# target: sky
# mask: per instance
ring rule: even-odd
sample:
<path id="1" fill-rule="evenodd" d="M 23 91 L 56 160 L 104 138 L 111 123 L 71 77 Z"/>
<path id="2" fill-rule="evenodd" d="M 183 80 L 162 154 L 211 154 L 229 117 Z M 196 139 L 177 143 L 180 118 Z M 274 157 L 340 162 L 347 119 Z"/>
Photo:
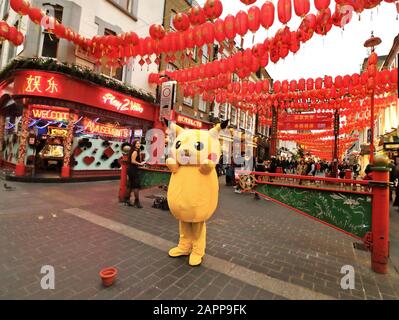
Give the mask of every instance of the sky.
<path id="1" fill-rule="evenodd" d="M 366 10 L 361 14 L 360 22 L 358 15 L 354 15 L 352 20 L 343 30 L 334 26 L 330 32 L 324 37 L 317 34 L 303 46 L 296 55 L 291 54 L 284 60 L 280 60 L 274 65 L 271 61 L 266 69 L 274 80 L 291 80 L 303 78 L 315 78 L 327 75 L 333 76 L 359 73 L 364 59 L 369 55 L 368 50 L 363 46 L 365 41 L 370 38 L 371 32 L 382 39 L 382 44 L 376 48 L 376 54 L 381 55 L 387 55 L 392 47 L 395 36 L 399 34 L 399 22 L 396 18 L 397 14 L 395 4 L 382 2 L 376 9 Z M 247 12 L 250 7 L 243 4 L 238 0 L 222 0 L 224 7 L 223 18 L 229 14 L 235 15 L 240 9 Z M 268 32 L 262 28 L 256 33 L 255 43 L 263 42 L 268 37 L 273 36 L 282 25 L 279 21 L 276 13 L 274 25 Z M 293 9 L 293 17 L 288 24 L 291 30 L 297 30 L 301 22 L 300 18 L 296 16 Z M 252 47 L 252 33 L 248 33 L 245 39 L 245 48 Z M 258 0 L 254 5 L 260 7 L 264 4 L 265 0 Z M 310 13 L 317 13 L 312 1 Z M 331 11 L 335 12 L 335 1 L 331 1 Z M 204 4 L 205 0 L 197 0 L 200 5 Z M 272 1 L 277 5 L 277 0 Z"/>

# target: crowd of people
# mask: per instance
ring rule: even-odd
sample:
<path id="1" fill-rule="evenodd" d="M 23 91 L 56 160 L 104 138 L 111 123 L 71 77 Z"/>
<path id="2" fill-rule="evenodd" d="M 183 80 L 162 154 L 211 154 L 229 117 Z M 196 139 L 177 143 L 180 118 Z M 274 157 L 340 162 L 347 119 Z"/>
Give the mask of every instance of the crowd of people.
<path id="1" fill-rule="evenodd" d="M 223 164 L 223 156 L 218 166 L 218 173 L 226 175 L 226 185 L 234 186 L 237 193 L 241 193 L 240 187 L 236 185 L 236 171 L 241 170 L 245 170 L 261 172 L 288 174 L 304 176 L 327 177 L 338 177 L 342 179 L 348 178 L 353 179 L 373 180 L 373 175 L 369 164 L 364 170 L 364 175 L 362 172 L 362 168 L 359 163 L 352 164 L 348 161 L 339 162 L 338 165 L 334 162 L 320 161 L 316 161 L 312 159 L 305 159 L 295 160 L 282 157 L 273 157 L 269 160 L 263 161 L 257 157 L 252 158 L 245 158 L 245 155 L 241 155 L 241 161 L 235 161 L 233 156 L 229 164 Z M 390 164 L 390 180 L 391 184 L 390 195 L 390 200 L 394 201 L 393 206 L 399 207 L 399 159 L 397 159 L 396 164 L 392 160 Z"/>

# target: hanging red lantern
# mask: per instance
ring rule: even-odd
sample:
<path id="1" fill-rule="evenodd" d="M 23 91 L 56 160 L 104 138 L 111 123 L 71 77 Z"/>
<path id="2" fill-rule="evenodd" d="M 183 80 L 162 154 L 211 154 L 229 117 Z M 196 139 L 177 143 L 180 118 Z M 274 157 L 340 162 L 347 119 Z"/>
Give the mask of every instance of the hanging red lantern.
<path id="1" fill-rule="evenodd" d="M 367 9 L 371 9 L 377 6 L 381 3 L 382 0 L 364 0 L 364 7 Z"/>
<path id="2" fill-rule="evenodd" d="M 292 16 L 292 9 L 291 0 L 278 0 L 278 16 L 279 20 L 282 24 L 286 24 L 291 20 Z"/>
<path id="3" fill-rule="evenodd" d="M 309 78 L 306 82 L 306 89 L 309 91 L 314 89 L 314 80 L 311 78 Z"/>
<path id="4" fill-rule="evenodd" d="M 202 31 L 202 35 L 205 43 L 210 45 L 214 43 L 215 39 L 214 24 L 208 21 L 201 26 Z"/>
<path id="5" fill-rule="evenodd" d="M 332 26 L 333 22 L 332 24 L 331 12 L 329 8 L 319 12 L 319 14 L 317 16 L 316 28 L 315 32 L 318 34 L 323 35 L 325 35 L 331 30 Z"/>
<path id="6" fill-rule="evenodd" d="M 253 56 L 254 56 L 259 59 L 260 59 L 266 54 L 266 50 L 265 50 L 263 45 L 261 44 L 257 44 L 253 47 L 252 52 Z"/>
<path id="7" fill-rule="evenodd" d="M 19 46 L 23 44 L 25 40 L 25 36 L 20 32 L 18 30 L 14 43 L 17 46 Z"/>
<path id="8" fill-rule="evenodd" d="M 157 40 L 162 40 L 165 36 L 165 30 L 163 26 L 159 24 L 154 24 L 150 26 L 149 32 L 152 39 Z"/>
<path id="9" fill-rule="evenodd" d="M 265 29 L 269 29 L 274 23 L 275 17 L 275 7 L 272 1 L 266 1 L 263 5 L 261 9 L 260 16 L 260 20 L 261 24 Z"/>
<path id="10" fill-rule="evenodd" d="M 317 10 L 320 11 L 327 10 L 325 9 L 329 8 L 329 6 L 331 2 L 331 0 L 315 0 L 314 3 Z"/>
<path id="11" fill-rule="evenodd" d="M 269 54 L 267 53 L 261 57 L 259 63 L 260 61 L 260 66 L 263 68 L 267 67 L 267 66 L 269 62 Z"/>
<path id="12" fill-rule="evenodd" d="M 205 14 L 208 18 L 213 20 L 219 18 L 223 12 L 223 6 L 221 1 L 219 0 L 207 0 L 204 6 L 204 10 Z"/>
<path id="13" fill-rule="evenodd" d="M 240 0 L 243 4 L 248 5 L 250 5 L 256 2 L 258 0 Z"/>
<path id="14" fill-rule="evenodd" d="M 248 30 L 248 17 L 247 13 L 241 10 L 241 11 L 238 12 L 235 19 L 235 29 L 238 35 L 239 35 L 242 37 L 243 37 L 247 34 Z"/>
<path id="15" fill-rule="evenodd" d="M 376 65 L 378 61 L 378 55 L 374 52 L 373 51 L 369 57 L 368 61 L 368 65 Z"/>
<path id="16" fill-rule="evenodd" d="M 308 14 L 310 10 L 310 1 L 308 0 L 294 0 L 294 8 L 296 15 L 302 18 Z"/>
<path id="17" fill-rule="evenodd" d="M 261 12 L 259 8 L 255 6 L 253 7 L 251 7 L 248 12 L 248 27 L 250 31 L 254 33 L 258 31 L 260 27 L 260 16 Z"/>
<path id="18" fill-rule="evenodd" d="M 17 13 L 22 16 L 28 15 L 29 11 L 31 5 L 29 0 L 10 0 L 10 5 L 13 10 Z"/>
<path id="19" fill-rule="evenodd" d="M 206 19 L 204 10 L 199 6 L 195 6 L 191 8 L 190 9 L 188 14 L 191 25 L 195 26 L 198 25 L 205 23 Z"/>
<path id="20" fill-rule="evenodd" d="M 173 20 L 173 24 L 174 28 L 178 31 L 186 31 L 190 26 L 190 21 L 188 17 L 185 13 L 178 13 L 174 16 Z"/>
<path id="21" fill-rule="evenodd" d="M 303 91 L 305 90 L 306 82 L 306 80 L 302 78 L 298 81 L 298 90 Z"/>
<path id="22" fill-rule="evenodd" d="M 235 38 L 237 33 L 235 29 L 235 18 L 233 15 L 229 15 L 225 18 L 224 23 L 224 27 L 227 38 L 231 40 Z"/>
<path id="23" fill-rule="evenodd" d="M 307 33 L 310 32 L 314 32 L 317 22 L 317 17 L 313 14 L 307 14 L 301 23 L 299 29 L 301 29 L 305 32 Z"/>
<path id="24" fill-rule="evenodd" d="M 222 43 L 225 39 L 226 37 L 224 27 L 224 21 L 220 19 L 218 19 L 213 25 L 214 29 L 215 39 L 220 43 Z"/>
<path id="25" fill-rule="evenodd" d="M 42 9 L 35 7 L 33 7 L 29 9 L 29 13 L 28 13 L 30 20 L 36 24 L 40 25 L 41 21 L 46 13 L 41 10 Z"/>

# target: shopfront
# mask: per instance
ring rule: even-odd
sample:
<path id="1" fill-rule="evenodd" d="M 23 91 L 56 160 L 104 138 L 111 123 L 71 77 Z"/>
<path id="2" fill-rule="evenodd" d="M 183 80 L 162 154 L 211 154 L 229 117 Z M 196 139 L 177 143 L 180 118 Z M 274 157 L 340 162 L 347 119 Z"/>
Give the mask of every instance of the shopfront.
<path id="1" fill-rule="evenodd" d="M 1 166 L 15 169 L 15 176 L 51 175 L 65 178 L 81 176 L 103 176 L 118 175 L 121 167 L 120 161 L 122 157 L 121 145 L 143 137 L 149 129 L 153 128 L 158 117 L 158 111 L 155 105 L 107 88 L 60 73 L 31 70 L 17 70 L 1 84 L 0 117 L 0 158 Z"/>

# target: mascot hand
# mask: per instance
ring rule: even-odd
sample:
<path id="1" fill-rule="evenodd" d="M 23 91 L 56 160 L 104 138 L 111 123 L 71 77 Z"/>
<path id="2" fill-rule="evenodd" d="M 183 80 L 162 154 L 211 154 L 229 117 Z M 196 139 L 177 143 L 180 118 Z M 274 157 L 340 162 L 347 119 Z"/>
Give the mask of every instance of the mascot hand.
<path id="1" fill-rule="evenodd" d="M 208 160 L 203 161 L 203 162 L 200 167 L 199 170 L 201 174 L 208 175 L 216 168 L 216 166 L 212 161 L 207 159 Z"/>
<path id="2" fill-rule="evenodd" d="M 179 165 L 176 161 L 176 160 L 172 158 L 168 158 L 166 161 L 166 164 L 169 169 L 172 173 L 176 173 L 178 171 Z"/>

